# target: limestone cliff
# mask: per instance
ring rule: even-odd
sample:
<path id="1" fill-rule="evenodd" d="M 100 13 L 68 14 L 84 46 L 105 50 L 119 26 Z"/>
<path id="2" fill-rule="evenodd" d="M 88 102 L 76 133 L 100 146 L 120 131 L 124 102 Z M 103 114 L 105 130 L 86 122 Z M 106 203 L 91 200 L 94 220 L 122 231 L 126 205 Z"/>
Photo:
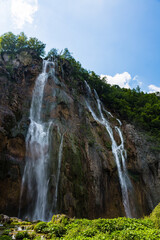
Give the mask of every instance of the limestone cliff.
<path id="1" fill-rule="evenodd" d="M 70 216 L 94 218 L 101 217 L 116 217 L 125 215 L 122 199 L 121 188 L 118 176 L 117 169 L 111 147 L 111 141 L 107 132 L 103 126 L 93 119 L 85 104 L 86 92 L 84 81 L 78 81 L 70 75 L 72 69 L 68 62 L 65 60 L 55 64 L 55 72 L 56 78 L 49 77 L 45 86 L 43 104 L 43 118 L 50 119 L 55 123 L 52 129 L 51 146 L 52 144 L 52 155 L 51 169 L 53 168 L 52 176 L 54 176 L 54 161 L 57 157 L 60 140 L 58 134 L 57 125 L 63 130 L 64 135 L 62 160 L 58 193 L 58 211 L 66 214 Z M 25 140 L 29 124 L 29 112 L 35 80 L 41 71 L 42 67 L 42 59 L 37 57 L 31 52 L 21 52 L 13 58 L 6 54 L 2 55 L 0 59 L 0 212 L 10 215 L 17 216 L 18 212 L 22 177 L 24 169 L 26 152 L 25 144 Z M 127 166 L 130 178 L 134 187 L 134 201 L 136 206 L 137 218 L 150 212 L 155 205 L 160 201 L 159 189 L 159 166 L 160 152 L 153 149 L 154 143 L 148 142 L 146 137 L 138 131 L 132 125 L 122 122 L 123 135 L 125 140 L 125 147 L 127 150 Z M 106 115 L 112 127 L 119 124 L 115 117 L 111 117 Z M 29 203 L 26 198 L 22 198 L 22 212 L 26 209 Z M 49 179 L 53 183 L 49 193 L 52 194 L 54 186 L 54 177 Z M 120 142 L 119 135 L 114 131 L 116 141 Z M 93 97 L 93 105 L 96 111 L 97 106 Z"/>
<path id="2" fill-rule="evenodd" d="M 38 59 L 31 53 L 22 52 L 19 54 L 17 54 L 16 58 L 12 58 L 10 55 L 4 54 L 0 57 L 0 211 L 12 215 L 17 215 L 18 209 L 20 192 L 21 184 L 21 180 L 24 168 L 25 150 L 25 138 L 29 123 L 29 118 L 28 120 L 30 104 L 32 96 L 32 91 L 34 86 L 35 80 L 40 71 L 41 71 L 42 59 Z"/>

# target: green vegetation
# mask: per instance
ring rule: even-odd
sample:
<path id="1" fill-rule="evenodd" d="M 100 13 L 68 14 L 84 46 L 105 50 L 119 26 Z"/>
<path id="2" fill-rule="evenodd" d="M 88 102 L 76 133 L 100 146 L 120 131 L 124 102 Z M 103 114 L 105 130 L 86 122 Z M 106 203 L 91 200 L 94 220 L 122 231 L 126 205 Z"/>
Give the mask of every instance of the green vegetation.
<path id="1" fill-rule="evenodd" d="M 24 232 L 18 232 L 15 237 L 17 239 L 15 240 L 20 240 L 26 238 L 30 238 L 30 237 L 27 231 L 22 231 Z"/>
<path id="2" fill-rule="evenodd" d="M 107 79 L 102 79 L 92 71 L 88 71 L 81 66 L 80 62 L 76 61 L 66 47 L 61 53 L 56 49 L 54 48 L 49 51 L 45 59 L 56 60 L 59 71 L 61 71 L 63 76 L 68 76 L 66 80 L 71 89 L 74 88 L 77 92 L 75 96 L 82 91 L 79 87 L 83 84 L 84 81 L 87 81 L 91 88 L 96 90 L 101 100 L 105 106 L 115 112 L 120 118 L 125 120 L 134 124 L 138 127 L 148 132 L 148 135 L 153 137 L 160 141 L 160 97 L 153 93 L 149 94 L 142 92 L 138 86 L 136 89 L 129 89 L 121 88 L 116 85 L 112 86 L 107 83 Z M 7 53 L 13 56 L 23 50 L 31 50 L 38 56 L 44 56 L 45 54 L 44 50 L 46 45 L 44 44 L 36 38 L 29 38 L 23 33 L 16 35 L 10 32 L 0 35 L 0 53 Z M 12 66 L 8 65 L 8 71 L 11 72 Z"/>
<path id="3" fill-rule="evenodd" d="M 160 229 L 160 202 L 155 208 L 152 213 L 151 213 L 149 217 L 154 223 L 156 227 Z"/>
<path id="4" fill-rule="evenodd" d="M 45 44 L 40 41 L 36 38 L 32 38 L 28 39 L 26 35 L 23 32 L 18 35 L 15 35 L 11 32 L 7 32 L 9 33 L 6 33 L 1 36 L 0 37 L 0 53 L 7 53 L 13 56 L 17 53 L 23 50 L 27 50 L 30 49 L 38 56 L 44 56 L 45 52 L 44 53 L 45 45 Z"/>
<path id="5" fill-rule="evenodd" d="M 3 235 L 1 237 L 0 235 L 0 240 L 11 240 L 12 239 L 11 236 Z"/>
<path id="6" fill-rule="evenodd" d="M 38 233 L 39 232 L 43 232 L 43 230 L 47 227 L 47 223 L 45 222 L 39 222 L 36 226 L 35 224 L 34 230 Z"/>
<path id="7" fill-rule="evenodd" d="M 111 240 L 153 240 L 160 239 L 160 203 L 153 211 L 150 216 L 143 219 L 133 219 L 122 217 L 124 218 L 106 219 L 94 219 L 96 220 L 80 219 L 70 218 L 65 215 L 54 215 L 51 221 L 47 222 L 29 223 L 31 225 L 26 225 L 26 221 L 23 227 L 25 230 L 21 231 L 17 231 L 18 225 L 22 226 L 24 222 L 17 222 L 14 228 L 12 223 L 8 232 L 8 225 L 6 231 L 4 228 L 2 235 L 0 235 L 0 240 L 10 240 L 13 234 L 17 240 L 25 240 L 29 239 L 33 240 L 44 239 L 48 239 L 79 240 L 104 240 L 102 239 Z"/>
<path id="8" fill-rule="evenodd" d="M 85 80 L 89 84 L 91 88 L 96 90 L 101 100 L 105 106 L 115 112 L 121 119 L 125 120 L 134 124 L 138 127 L 148 132 L 149 136 L 156 137 L 160 142 L 160 97 L 154 93 L 150 94 L 145 93 L 140 90 L 139 86 L 135 89 L 129 89 L 121 88 L 116 85 L 112 86 L 107 83 L 107 79 L 102 79 L 92 71 L 88 71 L 82 67 L 80 63 L 74 59 L 67 49 L 58 53 L 57 49 L 53 49 L 48 53 L 47 58 L 52 59 L 57 59 L 60 65 L 65 65 L 67 62 L 71 70 L 70 69 L 71 87 L 77 87 Z"/>

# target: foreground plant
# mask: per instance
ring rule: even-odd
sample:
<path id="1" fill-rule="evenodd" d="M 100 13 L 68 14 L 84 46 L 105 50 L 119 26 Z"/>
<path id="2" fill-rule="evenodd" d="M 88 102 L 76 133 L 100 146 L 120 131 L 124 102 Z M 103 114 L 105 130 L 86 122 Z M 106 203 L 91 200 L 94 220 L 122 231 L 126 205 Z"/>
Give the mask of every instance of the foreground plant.
<path id="1" fill-rule="evenodd" d="M 10 218 L 8 222 L 4 222 L 0 229 L 0 240 L 9 240 L 13 239 L 22 240 L 28 240 L 26 239 L 36 240 L 45 239 L 43 240 L 52 239 L 75 240 L 87 240 L 91 239 L 96 240 L 133 240 L 155 240 L 160 239 L 160 203 L 153 211 L 150 216 L 143 219 L 120 218 L 110 219 L 94 219 L 96 220 L 80 219 L 70 218 L 65 215 L 53 215 L 51 222 L 43 222 L 41 221 L 37 223 L 25 222 L 17 220 Z"/>

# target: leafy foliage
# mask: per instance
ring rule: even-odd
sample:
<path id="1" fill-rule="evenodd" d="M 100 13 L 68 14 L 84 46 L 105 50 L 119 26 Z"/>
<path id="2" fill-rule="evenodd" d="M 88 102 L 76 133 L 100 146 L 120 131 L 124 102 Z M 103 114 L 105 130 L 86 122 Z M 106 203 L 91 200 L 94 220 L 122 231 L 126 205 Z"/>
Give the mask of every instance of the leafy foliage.
<path id="1" fill-rule="evenodd" d="M 17 240 L 21 240 L 25 238 L 29 238 L 29 235 L 27 231 L 22 231 L 24 232 L 18 232 L 15 237 L 16 239 Z"/>
<path id="2" fill-rule="evenodd" d="M 160 229 L 160 202 L 155 208 L 152 213 L 151 213 L 149 217 L 154 223 L 156 227 Z"/>
<path id="3" fill-rule="evenodd" d="M 94 220 L 82 219 L 72 219 L 65 225 L 59 222 L 58 224 L 48 223 L 48 230 L 47 234 L 52 237 L 58 237 L 65 240 L 80 239 L 88 240 L 91 239 L 120 239 L 118 240 L 127 239 L 125 240 L 135 239 L 139 240 L 144 239 L 158 239 L 160 236 L 160 230 L 156 229 L 153 222 L 149 219 L 145 219 L 141 220 L 141 219 L 118 218 L 116 219 L 98 219 Z M 46 234 L 45 230 L 43 233 Z"/>
<path id="4" fill-rule="evenodd" d="M 11 240 L 12 239 L 11 236 L 2 235 L 1 237 L 0 235 L 0 240 Z"/>
<path id="5" fill-rule="evenodd" d="M 70 223 L 70 218 L 63 214 L 59 215 L 60 214 L 56 215 L 53 215 L 52 220 L 53 223 L 55 224 L 60 223 L 64 225 L 68 225 L 66 224 Z"/>
<path id="6" fill-rule="evenodd" d="M 136 89 L 129 89 L 121 88 L 116 85 L 112 86 L 107 83 L 107 79 L 102 79 L 96 74 L 92 71 L 88 71 L 81 66 L 80 62 L 76 61 L 72 55 L 67 48 L 60 52 L 54 48 L 49 51 L 46 59 L 56 60 L 63 73 L 68 74 L 72 81 L 69 83 L 71 88 L 77 88 L 86 80 L 90 87 L 96 90 L 100 98 L 107 108 L 113 110 L 123 119 L 129 122 L 136 124 L 136 126 L 141 128 L 147 131 L 149 135 L 153 136 L 160 141 L 160 97 L 153 93 L 149 94 L 142 92 L 138 86 Z M 38 56 L 44 56 L 45 43 L 44 44 L 36 38 L 32 38 L 28 39 L 26 35 L 23 32 L 18 35 L 9 32 L 0 36 L 0 53 L 8 53 L 13 55 L 18 52 L 24 50 L 30 49 Z M 9 68 L 12 66 L 7 66 Z M 68 71 L 68 67 L 70 70 Z M 10 69 L 8 70 L 10 73 Z"/>
<path id="7" fill-rule="evenodd" d="M 107 79 L 104 78 L 102 79 L 92 71 L 88 71 L 82 67 L 80 63 L 74 59 L 71 53 L 66 48 L 58 54 L 58 50 L 52 49 L 46 58 L 50 58 L 53 54 L 54 59 L 57 59 L 60 65 L 65 66 L 65 63 L 69 65 L 71 69 L 70 73 L 71 83 L 71 88 L 76 88 L 85 81 L 89 84 L 91 88 L 96 90 L 101 100 L 105 105 L 109 109 L 115 110 L 116 114 L 120 116 L 120 118 L 132 123 L 136 124 L 136 126 L 145 130 L 150 134 L 148 135 L 155 136 L 160 142 L 160 97 L 154 93 L 148 94 L 140 90 L 139 86 L 135 89 L 129 89 L 121 88 L 116 85 L 112 86 L 107 83 Z"/>
<path id="8" fill-rule="evenodd" d="M 36 38 L 32 38 L 28 39 L 26 35 L 23 32 L 18 35 L 15 35 L 11 32 L 7 32 L 9 33 L 6 33 L 1 36 L 0 37 L 0 53 L 5 53 L 5 52 L 10 54 L 14 54 L 22 50 L 32 49 L 38 57 L 39 56 L 44 56 L 45 52 L 44 53 L 45 45 L 45 44 L 40 41 Z"/>
<path id="9" fill-rule="evenodd" d="M 44 232 L 44 230 L 47 226 L 47 223 L 45 222 L 40 222 L 36 224 L 34 228 L 34 230 L 38 233 Z"/>
<path id="10" fill-rule="evenodd" d="M 31 225 L 26 225 L 26 222 L 24 222 L 24 227 L 28 230 L 21 231 L 16 234 L 14 238 L 21 240 L 21 239 L 25 240 L 30 239 L 38 240 L 42 239 L 52 239 L 75 240 L 111 240 L 153 240 L 160 239 L 160 227 L 159 223 L 160 215 L 160 203 L 153 211 L 150 216 L 143 219 L 134 219 L 122 217 L 118 218 L 110 219 L 101 219 L 103 218 L 92 220 L 84 219 L 80 219 L 70 218 L 62 214 L 54 215 L 51 221 L 47 222 L 29 223 Z M 3 228 L 3 235 L 0 236 L 0 240 L 10 240 L 11 236 L 4 235 L 5 230 Z M 15 230 L 13 228 L 13 224 L 11 224 L 10 231 L 9 235 L 15 234 Z M 23 226 L 23 222 L 17 222 L 15 229 L 18 225 Z M 34 229 L 34 231 L 30 231 L 29 229 Z"/>
<path id="11" fill-rule="evenodd" d="M 48 52 L 47 57 L 47 58 L 53 61 L 54 60 L 58 57 L 58 50 L 54 48 L 53 48 Z"/>

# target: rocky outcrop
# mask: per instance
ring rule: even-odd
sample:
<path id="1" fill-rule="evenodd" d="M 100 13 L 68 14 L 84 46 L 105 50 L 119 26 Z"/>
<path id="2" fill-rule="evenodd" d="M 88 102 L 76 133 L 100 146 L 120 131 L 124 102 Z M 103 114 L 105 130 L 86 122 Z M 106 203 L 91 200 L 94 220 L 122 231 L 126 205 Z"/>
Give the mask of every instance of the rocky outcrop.
<path id="1" fill-rule="evenodd" d="M 29 119 L 28 119 L 33 87 L 34 87 L 35 79 L 41 70 L 42 59 L 38 58 L 31 52 L 22 52 L 13 57 L 5 53 L 1 55 L 0 60 L 0 211 L 14 216 L 18 215 L 19 197 L 20 195 L 21 181 L 24 168 L 25 152 L 25 139 L 27 130 L 29 123 Z"/>
<path id="2" fill-rule="evenodd" d="M 136 192 L 137 192 L 139 201 L 140 201 L 143 210 L 141 214 L 143 215 L 147 213 L 150 213 L 153 208 L 160 202 L 160 172 L 159 168 L 160 154 L 160 149 L 158 143 L 149 136 L 144 132 L 137 129 L 133 125 L 125 123 L 124 126 L 124 133 L 126 137 L 126 142 L 128 157 L 128 167 L 129 171 L 134 183 Z"/>
<path id="3" fill-rule="evenodd" d="M 94 120 L 86 105 L 85 101 L 86 89 L 83 81 L 78 81 L 70 77 L 71 68 L 67 61 L 60 64 L 56 63 L 56 77 L 49 76 L 45 86 L 42 110 L 42 117 L 53 122 L 51 141 L 51 168 L 52 173 L 49 181 L 51 184 L 50 195 L 54 190 L 54 169 L 57 165 L 58 152 L 60 141 L 58 133 L 59 127 L 63 133 L 63 151 L 58 194 L 58 211 L 70 216 L 94 218 L 103 217 L 116 217 L 125 215 L 122 199 L 121 188 L 114 158 L 111 147 L 111 140 L 104 126 Z M 42 59 L 38 58 L 31 52 L 20 52 L 13 60 L 9 55 L 5 54 L 0 58 L 0 162 L 0 212 L 5 214 L 17 216 L 18 212 L 22 177 L 26 157 L 25 139 L 29 124 L 29 112 L 33 90 L 36 78 L 40 72 L 42 67 Z M 153 149 L 154 143 L 151 143 L 132 126 L 124 122 L 123 125 L 123 132 L 125 139 L 125 147 L 127 150 L 127 166 L 130 178 L 134 187 L 134 191 L 136 210 L 136 216 L 140 217 L 150 212 L 153 207 L 160 201 L 159 188 L 159 166 L 160 152 Z M 106 116 L 112 126 L 119 125 L 117 119 Z M 22 202 L 22 213 L 26 209 L 28 204 L 27 199 L 23 197 Z M 93 100 L 94 111 L 98 114 L 95 98 Z M 114 135 L 117 142 L 121 142 L 115 130 Z"/>

